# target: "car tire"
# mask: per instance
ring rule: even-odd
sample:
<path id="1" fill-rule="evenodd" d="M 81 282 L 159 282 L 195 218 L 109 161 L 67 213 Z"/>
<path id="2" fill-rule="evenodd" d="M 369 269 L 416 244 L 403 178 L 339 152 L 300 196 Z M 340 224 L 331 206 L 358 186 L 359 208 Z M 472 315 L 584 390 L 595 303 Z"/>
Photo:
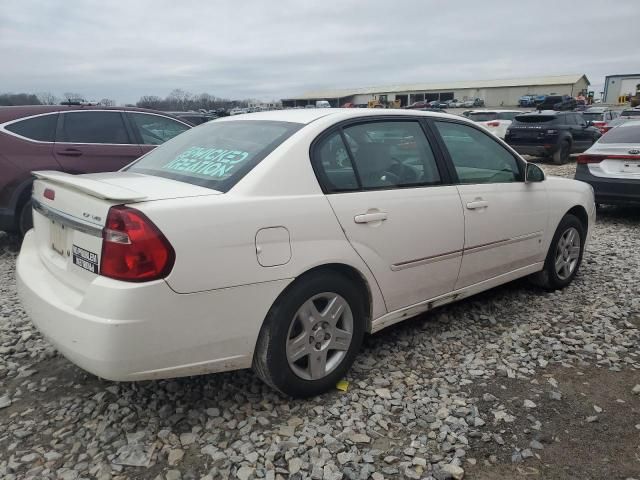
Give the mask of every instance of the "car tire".
<path id="1" fill-rule="evenodd" d="M 564 288 L 571 283 L 577 274 L 582 260 L 586 235 L 586 228 L 579 219 L 571 214 L 567 214 L 562 219 L 557 228 L 549 248 L 545 261 L 543 270 L 531 276 L 530 280 L 536 285 L 550 291 Z"/>
<path id="2" fill-rule="evenodd" d="M 354 282 L 332 271 L 319 271 L 298 278 L 280 297 L 271 308 L 260 331 L 253 360 L 253 370 L 266 384 L 288 396 L 302 398 L 318 395 L 334 387 L 352 364 L 360 348 L 365 330 L 365 304 L 361 291 Z M 338 316 L 330 315 L 331 310 L 341 308 Z M 305 327 L 302 322 L 305 317 L 309 323 Z M 344 332 L 351 333 L 348 341 Z M 339 345 L 339 349 L 332 348 Z"/>
<path id="3" fill-rule="evenodd" d="M 18 225 L 19 234 L 23 237 L 33 226 L 32 202 L 29 199 L 19 210 Z"/>
<path id="4" fill-rule="evenodd" d="M 553 159 L 554 163 L 558 165 L 565 164 L 569 161 L 570 155 L 570 150 L 571 146 L 569 142 L 565 140 L 561 142 L 559 147 L 557 151 L 553 155 Z"/>

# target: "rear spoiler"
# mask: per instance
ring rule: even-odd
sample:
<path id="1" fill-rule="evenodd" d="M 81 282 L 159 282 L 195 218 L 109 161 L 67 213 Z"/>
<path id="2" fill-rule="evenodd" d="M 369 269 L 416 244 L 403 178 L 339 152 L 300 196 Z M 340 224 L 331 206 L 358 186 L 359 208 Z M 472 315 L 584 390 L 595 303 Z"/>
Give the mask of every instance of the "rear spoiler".
<path id="1" fill-rule="evenodd" d="M 147 195 L 142 194 L 133 190 L 82 176 L 80 175 L 72 175 L 67 173 L 55 171 L 35 171 L 31 173 L 38 179 L 46 180 L 50 182 L 72 188 L 83 192 L 95 197 L 103 199 L 119 201 L 139 201 L 147 198 Z"/>

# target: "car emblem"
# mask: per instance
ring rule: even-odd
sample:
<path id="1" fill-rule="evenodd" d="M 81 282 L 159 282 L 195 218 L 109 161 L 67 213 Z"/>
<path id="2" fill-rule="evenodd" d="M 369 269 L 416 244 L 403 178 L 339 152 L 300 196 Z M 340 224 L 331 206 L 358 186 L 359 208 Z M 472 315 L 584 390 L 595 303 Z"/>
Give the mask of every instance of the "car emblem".
<path id="1" fill-rule="evenodd" d="M 636 149 L 632 149 L 628 151 L 629 154 L 634 155 L 640 154 L 640 150 Z"/>

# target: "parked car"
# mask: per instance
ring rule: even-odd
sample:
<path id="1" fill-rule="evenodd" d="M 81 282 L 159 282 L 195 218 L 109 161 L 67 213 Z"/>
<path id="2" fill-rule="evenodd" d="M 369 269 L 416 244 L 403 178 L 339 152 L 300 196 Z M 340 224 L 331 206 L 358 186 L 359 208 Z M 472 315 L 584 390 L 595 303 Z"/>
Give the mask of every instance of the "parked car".
<path id="1" fill-rule="evenodd" d="M 34 188 L 34 229 L 26 234 L 16 265 L 18 295 L 37 328 L 71 361 L 104 379 L 127 380 L 174 377 L 253 367 L 258 376 L 275 389 L 292 396 L 311 396 L 335 387 L 355 359 L 365 332 L 374 332 L 428 310 L 527 275 L 548 289 L 564 288 L 575 278 L 594 219 L 595 206 L 591 187 L 575 180 L 549 177 L 535 164 L 529 164 L 483 128 L 461 117 L 403 110 L 311 109 L 266 112 L 215 120 L 181 135 L 120 172 L 77 176 L 56 172 L 38 172 Z"/>
<path id="2" fill-rule="evenodd" d="M 535 97 L 534 102 L 536 107 L 541 104 L 545 100 L 547 95 L 539 95 Z"/>
<path id="3" fill-rule="evenodd" d="M 87 106 L 83 105 L 0 107 L 0 230 L 24 233 L 32 226 L 31 205 L 30 199 L 33 179 L 30 171 L 46 169 L 75 173 L 86 173 L 118 170 L 158 145 L 192 127 L 191 123 L 157 111 L 133 108 Z"/>
<path id="4" fill-rule="evenodd" d="M 591 122 L 592 125 L 600 129 L 601 133 L 605 133 L 609 130 L 608 123 L 618 117 L 620 112 L 607 107 L 590 107 L 582 112 L 583 117 L 587 122 Z"/>
<path id="5" fill-rule="evenodd" d="M 417 109 L 428 108 L 430 107 L 429 102 L 425 101 L 416 101 L 405 107 L 403 108 L 408 109 Z"/>
<path id="6" fill-rule="evenodd" d="M 468 118 L 481 125 L 498 137 L 504 139 L 507 129 L 511 124 L 514 117 L 523 113 L 521 111 L 513 110 L 477 110 L 469 113 Z"/>
<path id="7" fill-rule="evenodd" d="M 562 164 L 568 162 L 570 153 L 581 153 L 590 147 L 601 135 L 600 131 L 585 120 L 581 114 L 573 112 L 542 111 L 517 115 L 507 130 L 505 141 L 519 153 L 538 156 L 552 157 L 555 164 Z"/>
<path id="8" fill-rule="evenodd" d="M 198 112 L 188 111 L 190 112 L 164 112 L 181 120 L 186 121 L 194 125 L 199 125 L 218 118 L 218 115 L 215 114 Z"/>
<path id="9" fill-rule="evenodd" d="M 525 95 L 519 98 L 518 102 L 518 106 L 525 108 L 529 107 L 533 107 L 537 104 L 535 102 L 536 98 L 536 94 L 531 94 L 533 95 Z"/>
<path id="10" fill-rule="evenodd" d="M 448 104 L 445 101 L 435 100 L 433 101 L 428 102 L 428 106 L 432 108 L 436 108 L 441 109 L 448 108 Z"/>
<path id="11" fill-rule="evenodd" d="M 574 110 L 577 104 L 575 98 L 567 95 L 547 95 L 543 101 L 537 104 L 537 108 L 541 110 L 552 110 L 561 111 Z"/>
<path id="12" fill-rule="evenodd" d="M 640 120 L 634 120 L 624 123 L 608 132 L 583 154 L 578 157 L 575 179 L 588 183 L 593 187 L 595 194 L 595 201 L 599 204 L 626 204 L 640 205 Z"/>
<path id="13" fill-rule="evenodd" d="M 485 103 L 483 99 L 478 98 L 474 98 L 474 99 L 465 100 L 462 106 L 466 108 L 467 107 L 484 107 Z"/>

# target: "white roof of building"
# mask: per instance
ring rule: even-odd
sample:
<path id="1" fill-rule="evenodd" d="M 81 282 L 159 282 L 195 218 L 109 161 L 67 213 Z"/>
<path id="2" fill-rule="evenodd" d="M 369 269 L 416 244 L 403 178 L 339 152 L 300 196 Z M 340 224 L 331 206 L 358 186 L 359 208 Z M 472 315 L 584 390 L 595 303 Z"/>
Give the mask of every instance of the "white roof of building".
<path id="1" fill-rule="evenodd" d="M 431 84 L 411 84 L 345 89 L 326 90 L 310 91 L 298 96 L 291 97 L 291 99 L 316 99 L 339 98 L 362 94 L 370 94 L 424 91 L 455 90 L 489 88 L 528 86 L 561 85 L 566 84 L 575 84 L 584 77 L 589 85 L 588 80 L 584 74 L 572 74 L 567 75 L 488 80 L 463 81 L 435 83 Z"/>

